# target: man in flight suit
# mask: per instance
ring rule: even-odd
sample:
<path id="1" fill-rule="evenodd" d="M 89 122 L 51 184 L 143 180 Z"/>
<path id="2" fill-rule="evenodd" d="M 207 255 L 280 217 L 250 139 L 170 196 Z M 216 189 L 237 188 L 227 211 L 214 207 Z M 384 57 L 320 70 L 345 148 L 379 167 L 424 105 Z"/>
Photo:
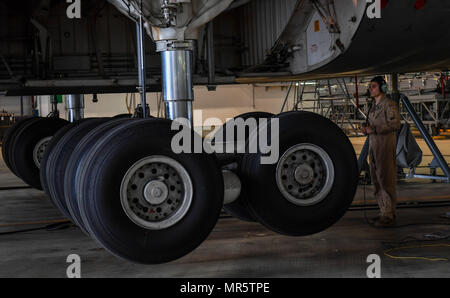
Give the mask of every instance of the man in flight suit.
<path id="1" fill-rule="evenodd" d="M 380 75 L 371 81 L 369 89 L 370 95 L 374 100 L 368 116 L 368 125 L 363 128 L 363 132 L 368 135 L 370 144 L 369 148 L 371 177 L 374 187 L 374 194 L 380 209 L 380 215 L 372 220 L 376 227 L 389 227 L 395 225 L 397 196 L 396 191 L 397 176 L 396 155 L 396 134 L 401 125 L 399 111 L 397 103 L 385 95 L 388 88 L 386 81 Z"/>

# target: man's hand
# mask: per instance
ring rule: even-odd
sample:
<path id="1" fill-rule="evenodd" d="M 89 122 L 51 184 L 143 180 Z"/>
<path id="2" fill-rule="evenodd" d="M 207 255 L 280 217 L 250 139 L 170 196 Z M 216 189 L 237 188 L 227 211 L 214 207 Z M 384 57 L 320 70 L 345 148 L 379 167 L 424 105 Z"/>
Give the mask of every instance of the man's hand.
<path id="1" fill-rule="evenodd" d="M 374 129 L 370 126 L 366 126 L 362 128 L 362 132 L 366 135 L 370 135 L 374 133 Z"/>

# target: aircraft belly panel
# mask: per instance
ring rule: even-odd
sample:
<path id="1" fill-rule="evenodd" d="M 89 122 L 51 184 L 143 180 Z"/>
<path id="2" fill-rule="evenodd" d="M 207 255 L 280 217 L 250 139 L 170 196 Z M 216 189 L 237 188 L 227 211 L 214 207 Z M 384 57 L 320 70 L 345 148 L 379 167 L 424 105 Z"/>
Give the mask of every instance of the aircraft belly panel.
<path id="1" fill-rule="evenodd" d="M 428 1 L 423 9 L 417 10 L 414 6 L 415 1 L 390 1 L 382 11 L 382 19 L 369 19 L 365 14 L 359 27 L 345 51 L 337 56 L 331 61 L 315 70 L 303 72 L 309 75 L 319 74 L 331 77 L 338 75 L 359 73 L 364 74 L 421 71 L 447 69 L 450 64 L 450 33 L 447 29 L 450 25 L 450 1 L 436 1 Z M 297 71 L 296 75 L 303 74 Z"/>
<path id="2" fill-rule="evenodd" d="M 316 11 L 307 29 L 307 37 L 306 35 L 307 46 L 308 66 L 312 66 L 318 64 L 331 57 L 332 53 L 331 49 L 333 40 L 331 35 L 322 19 L 320 17 Z"/>

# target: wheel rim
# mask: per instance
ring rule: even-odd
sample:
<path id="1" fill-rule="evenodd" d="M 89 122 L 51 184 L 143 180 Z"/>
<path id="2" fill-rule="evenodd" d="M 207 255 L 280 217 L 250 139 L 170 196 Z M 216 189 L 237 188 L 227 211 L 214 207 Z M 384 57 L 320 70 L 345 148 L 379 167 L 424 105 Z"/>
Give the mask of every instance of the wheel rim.
<path id="1" fill-rule="evenodd" d="M 193 192 L 193 186 L 192 181 L 187 171 L 180 163 L 173 159 L 165 156 L 152 156 L 143 159 L 137 162 L 128 170 L 123 179 L 121 185 L 121 202 L 123 209 L 128 217 L 136 224 L 144 228 L 152 230 L 159 230 L 168 228 L 176 224 L 185 216 L 189 209 L 192 202 Z"/>
<path id="2" fill-rule="evenodd" d="M 309 206 L 317 204 L 327 197 L 333 186 L 335 172 L 333 162 L 327 153 L 321 148 L 312 144 L 298 144 L 286 151 L 278 163 L 276 171 L 276 179 L 279 190 L 286 199 L 292 203 L 301 206 Z"/>
<path id="3" fill-rule="evenodd" d="M 46 149 L 52 137 L 47 137 L 42 139 L 35 145 L 35 146 L 33 150 L 33 160 L 35 164 L 39 169 Z"/>

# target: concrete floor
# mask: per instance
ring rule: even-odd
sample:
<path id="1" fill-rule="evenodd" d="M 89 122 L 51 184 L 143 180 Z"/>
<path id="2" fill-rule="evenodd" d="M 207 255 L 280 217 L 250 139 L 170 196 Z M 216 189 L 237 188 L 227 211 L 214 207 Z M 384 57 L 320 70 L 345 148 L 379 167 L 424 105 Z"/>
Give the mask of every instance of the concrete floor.
<path id="1" fill-rule="evenodd" d="M 0 277 L 66 277 L 66 257 L 71 254 L 78 254 L 81 259 L 81 277 L 194 277 L 207 278 L 224 277 L 228 278 L 239 277 L 245 278 L 272 277 L 366 277 L 367 257 L 372 254 L 381 255 L 381 277 L 450 277 L 449 261 L 431 261 L 411 259 L 393 259 L 384 255 L 384 251 L 408 237 L 425 239 L 425 235 L 439 232 L 450 236 L 450 220 L 442 217 L 450 208 L 450 206 L 423 208 L 403 208 L 399 210 L 399 227 L 394 229 L 376 229 L 366 224 L 364 211 L 349 211 L 342 220 L 328 230 L 312 236 L 297 238 L 281 236 L 273 233 L 256 223 L 244 223 L 232 218 L 221 219 L 207 241 L 189 255 L 173 263 L 154 266 L 147 266 L 132 264 L 114 257 L 76 227 L 53 231 L 35 231 L 17 234 L 0 235 Z M 0 190 L 0 233 L 10 231 L 44 226 L 48 223 L 63 219 L 43 192 L 31 189 L 15 189 L 11 190 Z M 421 201 L 443 202 L 450 200 L 450 184 L 413 182 L 399 185 L 399 195 L 402 202 Z M 391 252 L 399 256 L 420 256 L 450 258 L 450 247 L 437 247 L 415 248 Z M 24 185 L 21 181 L 13 176 L 0 159 L 0 187 Z M 363 189 L 359 188 L 355 200 L 356 205 L 363 202 Z M 450 244 L 450 239 L 425 244 Z M 367 190 L 367 201 L 371 203 L 370 186 Z M 375 216 L 376 211 L 367 211 L 367 217 Z M 414 247 L 418 242 L 407 242 Z"/>

